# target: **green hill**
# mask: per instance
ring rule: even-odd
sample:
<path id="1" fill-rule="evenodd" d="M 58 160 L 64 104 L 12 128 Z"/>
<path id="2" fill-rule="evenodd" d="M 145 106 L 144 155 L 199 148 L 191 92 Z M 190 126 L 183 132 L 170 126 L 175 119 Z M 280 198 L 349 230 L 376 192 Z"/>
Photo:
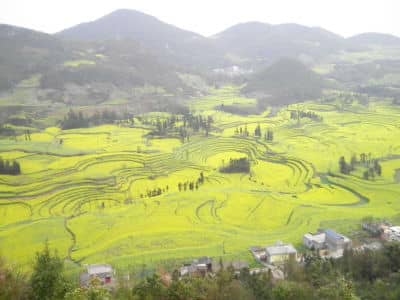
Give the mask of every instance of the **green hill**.
<path id="1" fill-rule="evenodd" d="M 18 27 L 6 25 L 0 25 L 0 90 L 8 89 L 12 87 L 20 81 L 28 77 L 32 74 L 46 72 L 61 62 L 70 58 L 70 52 L 62 42 L 50 35 Z"/>
<path id="2" fill-rule="evenodd" d="M 218 53 L 217 48 L 213 41 L 193 32 L 187 31 L 161 21 L 154 17 L 135 10 L 122 9 L 113 12 L 93 22 L 83 23 L 62 31 L 56 35 L 62 38 L 70 40 L 99 41 L 114 40 L 124 40 L 131 39 L 139 42 L 145 47 L 167 61 L 197 68 L 203 67 L 197 64 L 215 65 L 219 63 L 223 53 Z"/>
<path id="3" fill-rule="evenodd" d="M 266 69 L 253 75 L 249 80 L 247 86 L 242 90 L 246 93 L 251 94 L 255 94 L 262 97 L 268 97 L 268 102 L 271 104 L 280 105 L 294 103 L 319 97 L 321 95 L 324 82 L 321 77 L 296 60 L 285 58 L 275 63 Z"/>
<path id="4" fill-rule="evenodd" d="M 289 24 L 273 25 L 257 22 L 250 22 L 236 25 L 214 36 L 215 41 L 228 52 L 234 53 L 250 60 L 256 65 L 260 65 L 260 63 L 269 64 L 274 62 L 284 57 L 301 58 L 308 59 L 313 61 L 329 54 L 334 53 L 344 47 L 345 40 L 342 37 L 320 28 L 308 27 L 295 24 Z"/>
<path id="5" fill-rule="evenodd" d="M 136 41 L 130 40 L 124 40 L 76 42 L 66 42 L 59 38 L 54 36 L 22 28 L 6 25 L 0 25 L 0 91 L 9 91 L 16 87 L 21 81 L 37 75 L 39 79 L 40 99 L 61 102 L 70 102 L 70 98 L 76 104 L 93 104 L 110 99 L 112 94 L 121 90 L 128 93 L 132 88 L 147 86 L 159 87 L 172 94 L 183 93 L 191 93 L 191 89 L 182 82 L 177 73 L 183 71 L 163 60 Z"/>

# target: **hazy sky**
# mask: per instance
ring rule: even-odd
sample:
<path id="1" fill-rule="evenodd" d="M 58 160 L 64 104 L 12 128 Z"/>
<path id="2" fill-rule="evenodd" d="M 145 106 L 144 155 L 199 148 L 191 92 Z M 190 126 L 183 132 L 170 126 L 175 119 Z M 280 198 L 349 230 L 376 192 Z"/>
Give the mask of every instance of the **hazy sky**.
<path id="1" fill-rule="evenodd" d="M 400 36 L 400 0 L 258 0 L 135 0 L 131 1 L 125 0 L 0 0 L 0 23 L 6 23 L 52 33 L 79 23 L 93 20 L 120 8 L 127 8 L 139 10 L 157 17 L 162 20 L 182 28 L 194 31 L 204 35 L 211 35 L 239 22 L 260 21 L 273 24 L 293 22 L 311 26 L 320 26 L 344 36 L 348 36 L 363 32 L 377 32 L 390 33 Z"/>

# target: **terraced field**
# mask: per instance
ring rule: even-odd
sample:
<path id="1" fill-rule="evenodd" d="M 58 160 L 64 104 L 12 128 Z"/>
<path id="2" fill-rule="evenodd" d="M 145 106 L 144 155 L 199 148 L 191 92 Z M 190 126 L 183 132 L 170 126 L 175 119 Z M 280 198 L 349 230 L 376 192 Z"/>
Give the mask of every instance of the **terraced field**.
<path id="1" fill-rule="evenodd" d="M 189 104 L 193 112 L 214 117 L 213 128 L 209 135 L 199 132 L 183 143 L 174 137 L 147 140 L 146 135 L 152 129 L 137 122 L 137 128 L 110 126 L 65 131 L 55 128 L 32 134 L 31 141 L 25 141 L 24 137 L 0 141 L 0 156 L 6 159 L 17 159 L 22 167 L 22 176 L 0 176 L 0 253 L 11 261 L 29 269 L 36 250 L 42 247 L 45 240 L 62 255 L 77 266 L 88 263 L 111 263 L 122 269 L 143 265 L 153 265 L 205 255 L 216 257 L 250 259 L 247 249 L 253 245 L 263 245 L 281 240 L 300 245 L 304 233 L 328 226 L 350 233 L 363 217 L 369 216 L 395 218 L 400 212 L 400 187 L 398 175 L 400 167 L 400 109 L 392 106 L 388 102 L 372 100 L 368 106 L 360 106 L 356 100 L 352 104 L 328 103 L 305 103 L 281 109 L 277 114 L 271 115 L 268 110 L 260 115 L 238 116 L 216 110 L 222 103 L 232 105 L 256 105 L 255 100 L 238 97 L 238 88 L 224 88 L 203 99 L 191 100 Z M 349 162 L 351 156 L 366 152 L 381 162 L 383 175 L 372 180 L 364 180 L 360 170 L 345 176 L 339 173 L 339 158 L 344 155 Z M 247 157 L 251 163 L 251 174 L 227 174 L 219 172 L 219 168 L 231 158 Z M 290 110 L 312 111 L 322 117 L 322 122 L 308 119 L 290 120 Z M 204 184 L 193 190 L 180 191 L 178 184 L 197 180 L 204 173 Z M 254 130 L 259 124 L 264 134 L 268 128 L 274 132 L 274 141 L 254 137 Z M 247 137 L 238 135 L 235 130 L 240 127 L 246 127 L 251 134 Z M 161 196 L 147 197 L 147 191 L 161 189 Z"/>

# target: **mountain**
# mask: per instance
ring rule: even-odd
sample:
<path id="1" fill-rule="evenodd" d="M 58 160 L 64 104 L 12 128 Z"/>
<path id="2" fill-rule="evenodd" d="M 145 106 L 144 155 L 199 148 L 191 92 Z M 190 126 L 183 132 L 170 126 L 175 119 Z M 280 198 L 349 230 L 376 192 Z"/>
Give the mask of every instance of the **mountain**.
<path id="1" fill-rule="evenodd" d="M 135 10 L 122 9 L 115 11 L 110 14 L 92 22 L 83 23 L 62 31 L 57 34 L 58 37 L 71 40 L 98 41 L 131 39 L 139 42 L 145 47 L 159 56 L 173 63 L 180 63 L 185 65 L 194 66 L 195 64 L 214 63 L 218 63 L 217 49 L 212 41 L 196 33 L 181 29 L 161 21 L 154 17 Z"/>
<path id="2" fill-rule="evenodd" d="M 362 34 L 356 35 L 347 39 L 348 42 L 353 44 L 355 45 L 372 46 L 376 45 L 374 46 L 400 47 L 400 37 L 394 36 L 394 35 L 378 33 L 364 33 Z"/>
<path id="3" fill-rule="evenodd" d="M 398 43 L 398 38 L 392 36 L 375 34 L 365 34 L 348 39 L 318 27 L 311 27 L 295 24 L 286 24 L 274 25 L 258 22 L 250 22 L 235 25 L 218 34 L 208 38 L 193 32 L 182 29 L 164 22 L 154 17 L 135 10 L 122 9 L 111 13 L 94 21 L 77 25 L 59 32 L 57 36 L 65 40 L 98 41 L 123 40 L 130 39 L 136 41 L 167 63 L 176 65 L 196 71 L 205 71 L 216 68 L 229 67 L 236 65 L 258 70 L 271 64 L 282 58 L 287 57 L 297 59 L 308 65 L 313 65 L 328 55 L 337 53 L 343 50 L 352 49 L 364 50 L 371 42 L 386 46 Z"/>
<path id="4" fill-rule="evenodd" d="M 311 62 L 321 57 L 342 49 L 345 44 L 345 39 L 342 37 L 320 28 L 310 27 L 294 24 L 289 24 L 273 25 L 257 22 L 250 22 L 236 25 L 214 36 L 213 39 L 222 47 L 227 51 L 235 54 L 241 57 L 252 60 L 255 64 L 260 65 L 260 63 L 269 64 L 284 57 L 290 57 L 304 60 L 306 62 Z"/>
<path id="5" fill-rule="evenodd" d="M 70 57 L 70 52 L 66 46 L 59 40 L 51 35 L 23 28 L 7 25 L 0 25 L 0 90 L 11 88 L 17 83 L 33 74 L 45 72 Z"/>
<path id="6" fill-rule="evenodd" d="M 260 98 L 265 97 L 269 104 L 279 105 L 295 103 L 320 97 L 325 83 L 323 79 L 300 62 L 296 60 L 288 58 L 283 58 L 262 71 L 255 74 L 250 78 L 247 85 L 243 91 L 248 94 L 256 95 Z"/>
<path id="7" fill-rule="evenodd" d="M 43 74 L 41 82 L 44 89 L 54 89 L 63 90 L 67 85 L 71 84 L 84 87 L 89 86 L 92 91 L 96 86 L 98 90 L 91 94 L 94 100 L 96 98 L 94 94 L 101 100 L 107 100 L 112 92 L 116 90 L 128 90 L 134 87 L 140 87 L 148 85 L 156 87 L 161 87 L 170 93 L 174 93 L 179 89 L 184 88 L 184 85 L 177 75 L 178 69 L 163 62 L 158 58 L 150 53 L 138 43 L 130 40 L 124 41 L 90 42 L 73 44 L 74 48 L 75 59 L 57 66 L 48 71 Z"/>
<path id="8" fill-rule="evenodd" d="M 165 47 L 166 48 L 175 46 L 194 39 L 200 39 L 204 38 L 195 33 L 183 30 L 163 22 L 154 17 L 135 10 L 128 10 L 124 9 L 115 11 L 110 14 L 92 22 L 84 23 L 62 31 L 56 35 L 66 38 L 77 40 L 114 40 L 130 38 L 144 43 L 148 45 Z"/>
<path id="9" fill-rule="evenodd" d="M 176 67 L 165 62 L 139 43 L 132 40 L 120 40 L 88 42 L 66 42 L 54 36 L 43 33 L 8 25 L 0 25 L 0 92 L 8 92 L 20 82 L 38 74 L 39 83 L 36 100 L 46 100 L 77 104 L 91 104 L 100 103 L 116 97 L 132 98 L 132 88 L 140 88 L 146 86 L 150 86 L 156 89 L 163 89 L 164 93 L 175 94 L 190 93 L 194 91 L 184 84 L 178 75 L 181 70 Z"/>

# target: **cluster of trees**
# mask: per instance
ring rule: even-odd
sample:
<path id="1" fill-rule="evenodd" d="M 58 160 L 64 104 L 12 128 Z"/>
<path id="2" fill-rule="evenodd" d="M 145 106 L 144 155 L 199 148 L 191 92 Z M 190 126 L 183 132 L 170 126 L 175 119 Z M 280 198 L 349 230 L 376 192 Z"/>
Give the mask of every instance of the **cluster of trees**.
<path id="1" fill-rule="evenodd" d="M 173 129 L 175 125 L 176 121 L 176 117 L 175 116 L 171 116 L 171 117 L 166 119 L 162 121 L 158 117 L 155 125 L 156 129 L 156 134 L 159 135 L 163 136 L 166 135 L 169 129 Z"/>
<path id="2" fill-rule="evenodd" d="M 180 120 L 178 116 L 174 115 L 172 115 L 172 116 L 161 119 L 159 116 L 155 121 L 154 118 L 150 118 L 141 116 L 136 117 L 142 124 L 151 126 L 155 127 L 155 130 L 150 134 L 152 135 L 156 135 L 163 136 L 167 135 L 168 131 L 174 130 L 175 128 L 175 124 Z"/>
<path id="3" fill-rule="evenodd" d="M 10 116 L 12 117 L 8 117 L 6 123 L 16 126 L 28 126 L 32 123 L 32 119 L 23 117 L 15 116 Z"/>
<path id="4" fill-rule="evenodd" d="M 382 174 L 382 167 L 378 160 L 374 160 L 373 165 L 373 166 L 368 168 L 368 170 L 364 171 L 363 176 L 363 177 L 365 180 L 369 180 L 370 178 L 374 179 L 376 175 L 379 176 L 383 175 Z"/>
<path id="5" fill-rule="evenodd" d="M 212 116 L 209 116 L 205 117 L 201 115 L 184 114 L 183 119 L 183 127 L 186 128 L 191 128 L 194 132 L 198 132 L 203 129 L 206 133 L 207 136 L 209 134 L 208 133 L 211 129 L 211 127 L 214 122 Z"/>
<path id="6" fill-rule="evenodd" d="M 0 158 L 0 174 L 11 175 L 20 175 L 21 173 L 21 168 L 19 163 L 15 160 L 3 160 L 1 156 Z"/>
<path id="7" fill-rule="evenodd" d="M 89 127 L 89 119 L 85 117 L 84 116 L 82 112 L 77 113 L 71 109 L 65 117 L 61 124 L 61 128 L 64 130 L 81 128 L 85 128 Z"/>
<path id="8" fill-rule="evenodd" d="M 9 126 L 5 125 L 1 125 L 0 123 L 0 134 L 1 136 L 5 136 L 9 137 L 12 136 L 16 137 L 16 133 L 14 129 Z"/>
<path id="9" fill-rule="evenodd" d="M 86 116 L 81 112 L 76 112 L 71 109 L 65 117 L 61 124 L 62 129 L 66 130 L 68 129 L 87 128 L 91 126 L 95 126 L 103 124 L 111 124 L 122 118 L 114 111 L 105 110 L 101 112 L 96 112 L 91 116 Z"/>
<path id="10" fill-rule="evenodd" d="M 168 192 L 169 188 L 168 184 L 165 188 L 159 188 L 161 187 L 155 188 L 151 190 L 148 189 L 146 192 L 146 194 L 141 194 L 140 196 L 141 198 L 145 198 L 147 195 L 147 198 L 150 198 L 159 196 L 166 192 Z"/>
<path id="11" fill-rule="evenodd" d="M 235 135 L 241 135 L 239 136 L 249 137 L 250 135 L 246 124 L 244 127 L 239 127 L 235 129 Z M 265 141 L 273 141 L 274 135 L 272 130 L 268 129 L 267 129 L 264 134 L 264 137 Z M 262 130 L 260 124 L 258 124 L 255 129 L 254 132 L 254 136 L 258 138 L 262 137 L 263 135 Z"/>
<path id="12" fill-rule="evenodd" d="M 308 118 L 315 121 L 322 121 L 323 119 L 323 118 L 314 112 L 308 111 L 302 111 L 298 110 L 296 111 L 291 111 L 290 114 L 290 118 L 293 120 L 298 120 L 302 118 Z"/>
<path id="13" fill-rule="evenodd" d="M 250 171 L 250 162 L 248 158 L 246 157 L 242 157 L 244 158 L 234 159 L 230 158 L 228 165 L 225 166 L 223 161 L 223 166 L 218 170 L 222 173 L 249 173 Z"/>
<path id="14" fill-rule="evenodd" d="M 71 280 L 65 275 L 63 260 L 55 253 L 51 253 L 47 245 L 36 257 L 32 274 L 27 276 L 8 267 L 0 259 L 0 299 L 31 300 L 54 300 L 58 299 L 71 300 L 123 300 L 192 300 L 288 300 L 396 300 L 400 299 L 400 243 L 388 243 L 382 250 L 359 252 L 345 252 L 342 258 L 335 260 L 323 259 L 314 255 L 306 255 L 305 263 L 300 265 L 294 261 L 290 261 L 284 266 L 285 280 L 277 281 L 273 280 L 270 273 L 264 273 L 252 275 L 247 269 L 243 269 L 238 276 L 231 267 L 221 268 L 215 276 L 179 278 L 178 272 L 174 271 L 171 275 L 163 273 L 159 275 L 155 273 L 144 278 L 127 281 L 121 278 L 113 291 L 109 291 L 100 285 L 95 279 L 88 288 L 79 288 L 75 280 Z"/>
<path id="15" fill-rule="evenodd" d="M 382 167 L 378 159 L 373 159 L 371 153 L 367 154 L 365 153 L 361 153 L 358 160 L 356 154 L 351 157 L 350 163 L 347 163 L 345 158 L 343 155 L 339 160 L 339 169 L 342 174 L 349 174 L 354 171 L 355 171 L 357 166 L 363 167 L 367 169 L 363 173 L 363 179 L 368 180 L 377 176 L 382 176 Z"/>
<path id="16" fill-rule="evenodd" d="M 191 191 L 198 190 L 200 186 L 204 184 L 205 180 L 205 178 L 203 172 L 201 172 L 199 178 L 198 177 L 196 181 L 188 181 L 181 183 L 180 181 L 178 184 L 178 188 L 179 192 L 184 191 L 190 190 Z"/>
<path id="17" fill-rule="evenodd" d="M 245 116 L 252 115 L 256 115 L 260 113 L 260 111 L 264 111 L 267 105 L 260 107 L 260 105 L 255 106 L 249 105 L 238 105 L 232 104 L 234 105 L 228 105 L 223 104 L 216 106 L 214 109 L 232 114 L 233 114 Z"/>
<path id="18" fill-rule="evenodd" d="M 273 131 L 268 129 L 265 135 L 265 139 L 266 141 L 270 141 L 272 142 L 274 138 L 274 134 Z"/>
<path id="19" fill-rule="evenodd" d="M 264 139 L 267 141 L 273 141 L 274 135 L 272 130 L 268 129 L 267 129 L 264 135 Z M 254 136 L 256 137 L 260 137 L 262 136 L 262 132 L 259 123 L 255 129 Z"/>
<path id="20" fill-rule="evenodd" d="M 235 129 L 235 134 L 238 135 L 248 137 L 250 134 L 248 130 L 247 125 L 245 125 L 244 128 L 240 127 Z"/>
<path id="21" fill-rule="evenodd" d="M 26 129 L 24 133 L 25 141 L 31 141 L 31 134 L 29 129 L 27 131 Z"/>
<path id="22" fill-rule="evenodd" d="M 169 133 L 177 133 L 182 141 L 189 140 L 190 134 L 191 131 L 197 133 L 202 130 L 207 137 L 211 129 L 211 127 L 214 121 L 211 116 L 194 115 L 187 113 L 182 116 L 174 115 L 163 119 L 157 118 L 156 120 L 152 120 L 147 118 L 140 118 L 141 122 L 144 124 L 153 126 L 156 129 L 150 134 L 152 135 L 165 136 Z M 180 126 L 178 127 L 177 123 L 180 123 Z"/>
<path id="23" fill-rule="evenodd" d="M 212 128 L 212 125 L 214 122 L 213 118 L 210 116 L 205 117 L 201 115 L 199 115 L 185 114 L 182 119 L 182 124 L 183 124 L 179 129 L 179 136 L 182 142 L 186 141 L 185 140 L 189 141 L 190 137 L 190 136 L 189 132 L 192 131 L 196 133 L 200 131 L 204 131 L 206 136 L 208 136 Z"/>

